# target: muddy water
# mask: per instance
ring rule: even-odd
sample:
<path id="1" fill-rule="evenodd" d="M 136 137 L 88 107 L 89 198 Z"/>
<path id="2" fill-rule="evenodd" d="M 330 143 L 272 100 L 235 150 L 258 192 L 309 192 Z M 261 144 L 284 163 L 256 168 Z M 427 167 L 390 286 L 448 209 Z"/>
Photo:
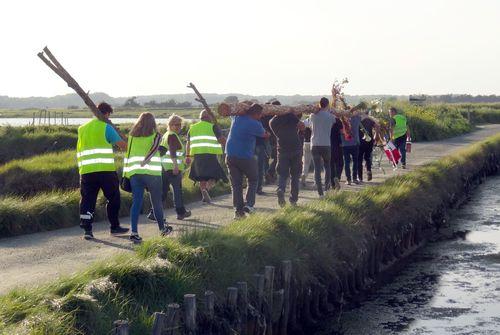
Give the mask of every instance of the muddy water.
<path id="1" fill-rule="evenodd" d="M 331 324 L 330 328 L 320 334 L 452 334 L 500 334 L 500 177 L 496 176 L 490 179 L 476 190 L 471 201 L 452 218 L 449 232 L 446 237 L 430 243 L 415 254 L 412 260 L 396 278 L 373 294 L 357 308 L 345 312 Z M 454 230 L 454 238 L 450 238 Z"/>

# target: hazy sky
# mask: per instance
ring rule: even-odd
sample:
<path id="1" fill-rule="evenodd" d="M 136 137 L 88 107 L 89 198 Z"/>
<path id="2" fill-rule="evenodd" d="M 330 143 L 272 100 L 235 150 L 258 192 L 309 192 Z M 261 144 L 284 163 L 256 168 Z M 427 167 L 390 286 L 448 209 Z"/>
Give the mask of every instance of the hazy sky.
<path id="1" fill-rule="evenodd" d="M 190 92 L 185 86 L 191 80 L 204 92 L 263 94 L 327 94 L 334 78 L 349 77 L 351 82 L 346 88 L 347 94 L 403 94 L 416 93 L 439 94 L 445 93 L 500 94 L 500 0 L 404 0 L 349 0 L 268 1 L 210 0 L 173 1 L 83 0 L 77 1 L 1 0 L 0 5 L 1 52 L 0 57 L 0 95 L 21 96 L 46 96 L 73 92 L 35 56 L 46 44 L 86 90 L 105 92 L 115 96 Z"/>

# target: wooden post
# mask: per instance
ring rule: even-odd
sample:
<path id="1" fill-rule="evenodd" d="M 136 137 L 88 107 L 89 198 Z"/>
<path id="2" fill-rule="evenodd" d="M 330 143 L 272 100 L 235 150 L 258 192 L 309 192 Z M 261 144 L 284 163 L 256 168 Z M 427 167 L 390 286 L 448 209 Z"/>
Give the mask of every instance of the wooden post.
<path id="1" fill-rule="evenodd" d="M 115 335 L 129 335 L 129 324 L 127 320 L 116 320 L 115 322 L 114 320 L 112 334 Z"/>
<path id="2" fill-rule="evenodd" d="M 272 318 L 273 304 L 274 280 L 274 276 L 275 266 L 265 266 L 265 271 L 264 275 L 265 281 L 265 296 L 267 304 L 267 309 L 270 314 L 266 315 L 267 323 L 266 335 L 272 335 Z"/>
<path id="3" fill-rule="evenodd" d="M 254 297 L 256 304 L 256 308 L 259 313 L 262 312 L 262 306 L 264 297 L 265 281 L 264 275 L 258 274 L 254 274 L 254 280 L 255 286 L 254 293 Z"/>
<path id="4" fill-rule="evenodd" d="M 154 318 L 152 331 L 152 335 L 164 335 L 167 330 L 167 316 L 165 313 L 155 312 L 154 314 Z"/>
<path id="5" fill-rule="evenodd" d="M 237 283 L 238 293 L 238 303 L 241 319 L 241 333 L 242 335 L 246 335 L 247 333 L 248 326 L 247 322 L 248 314 L 248 287 L 246 282 L 239 282 Z"/>
<path id="6" fill-rule="evenodd" d="M 322 314 L 321 314 L 319 306 L 320 306 L 320 297 L 319 286 L 318 284 L 314 284 L 312 287 L 312 313 L 314 317 L 318 319 L 320 318 Z"/>
<path id="7" fill-rule="evenodd" d="M 214 310 L 215 300 L 215 296 L 214 292 L 210 291 L 206 291 L 205 294 L 205 311 L 207 315 L 207 317 L 211 320 L 213 320 L 215 314 Z"/>
<path id="8" fill-rule="evenodd" d="M 168 331 L 167 331 L 166 335 L 169 335 L 180 334 L 179 327 L 180 312 L 179 314 L 180 307 L 179 304 L 174 303 L 167 305 L 167 313 L 166 311 L 167 319 L 167 327 Z"/>
<path id="9" fill-rule="evenodd" d="M 196 295 L 194 294 L 185 294 L 184 297 L 184 307 L 185 319 L 185 323 L 187 334 L 196 334 Z"/>
<path id="10" fill-rule="evenodd" d="M 32 125 L 35 126 L 36 112 L 33 112 L 33 118 Z"/>
<path id="11" fill-rule="evenodd" d="M 274 292 L 273 293 L 273 307 L 271 320 L 274 328 L 273 333 L 278 334 L 279 334 L 281 330 L 281 326 L 280 321 L 282 320 L 284 309 L 283 311 L 284 299 L 284 289 L 281 289 Z"/>
<path id="12" fill-rule="evenodd" d="M 306 287 L 303 292 L 304 296 L 303 316 L 302 314 L 302 316 L 305 322 L 310 325 L 315 323 L 311 314 L 312 300 L 312 290 L 308 287 Z"/>
<path id="13" fill-rule="evenodd" d="M 227 290 L 226 303 L 230 316 L 231 326 L 235 329 L 236 333 L 239 333 L 241 328 L 239 323 L 239 319 L 237 313 L 238 293 L 238 289 L 235 287 L 228 287 Z"/>
<path id="14" fill-rule="evenodd" d="M 39 111 L 38 124 L 41 125 L 41 121 L 42 113 L 43 110 L 41 110 Z"/>
<path id="15" fill-rule="evenodd" d="M 51 113 L 52 112 L 48 111 L 48 123 L 49 127 L 51 124 Z"/>
<path id="16" fill-rule="evenodd" d="M 284 311 L 283 318 L 280 329 L 280 335 L 284 335 L 288 334 L 288 326 L 290 311 L 290 299 L 291 283 L 292 267 L 292 263 L 290 260 L 282 261 L 282 276 L 284 295 L 284 302 L 283 307 Z"/>

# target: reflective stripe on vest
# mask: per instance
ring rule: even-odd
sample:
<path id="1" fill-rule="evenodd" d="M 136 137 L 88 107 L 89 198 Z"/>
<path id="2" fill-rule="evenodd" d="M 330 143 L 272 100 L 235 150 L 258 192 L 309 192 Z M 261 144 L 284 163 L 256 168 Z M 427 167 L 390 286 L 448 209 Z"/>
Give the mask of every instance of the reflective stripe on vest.
<path id="1" fill-rule="evenodd" d="M 124 175 L 129 178 L 136 174 L 159 176 L 161 176 L 161 158 L 158 151 L 155 154 L 147 164 L 141 167 L 141 163 L 145 158 L 151 149 L 155 138 L 156 132 L 151 135 L 146 137 L 137 137 L 129 136 L 127 153 L 124 159 Z"/>
<path id="2" fill-rule="evenodd" d="M 162 138 L 162 146 L 168 149 L 168 137 L 173 134 L 177 139 L 181 145 L 181 149 L 175 152 L 176 156 L 176 160 L 179 171 L 183 171 L 185 169 L 184 158 L 184 146 L 178 134 L 172 131 L 168 131 Z M 174 169 L 174 166 L 170 151 L 167 151 L 165 155 L 162 159 L 162 163 L 164 171 L 169 171 Z"/>
<path id="3" fill-rule="evenodd" d="M 218 141 L 213 130 L 213 124 L 205 121 L 201 121 L 197 123 L 192 125 L 191 125 L 189 133 L 190 135 L 190 155 L 203 154 L 222 154 L 223 152 L 221 144 Z"/>
<path id="4" fill-rule="evenodd" d="M 405 116 L 403 115 L 397 114 L 393 117 L 395 121 L 394 131 L 393 132 L 394 134 L 394 138 L 398 138 L 403 136 L 406 135 L 407 131 L 407 120 Z"/>
<path id="5" fill-rule="evenodd" d="M 78 128 L 77 157 L 77 162 L 80 174 L 84 174 L 96 172 L 112 171 L 116 171 L 113 150 L 111 144 L 106 141 L 106 123 L 97 119 L 93 119 Z"/>

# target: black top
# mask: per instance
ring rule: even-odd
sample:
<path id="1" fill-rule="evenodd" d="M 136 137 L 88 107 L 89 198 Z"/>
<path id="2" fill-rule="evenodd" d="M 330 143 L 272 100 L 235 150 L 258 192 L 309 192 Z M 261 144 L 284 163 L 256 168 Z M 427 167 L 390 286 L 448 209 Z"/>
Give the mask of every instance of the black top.
<path id="1" fill-rule="evenodd" d="M 332 127 L 330 137 L 331 141 L 331 145 L 332 147 L 336 147 L 341 146 L 341 129 L 343 128 L 343 124 L 342 123 L 338 117 L 336 117 L 336 120 Z"/>
<path id="2" fill-rule="evenodd" d="M 272 131 L 277 138 L 278 148 L 279 151 L 290 152 L 294 152 L 302 150 L 302 144 L 298 133 L 297 126 L 300 120 L 295 114 L 291 113 L 283 115 L 277 115 L 272 118 L 269 124 Z"/>
<path id="3" fill-rule="evenodd" d="M 361 119 L 361 124 L 372 138 L 372 141 L 366 143 L 370 143 L 373 142 L 373 138 L 372 133 L 373 135 L 373 129 L 375 126 L 375 121 L 369 117 L 366 118 L 362 120 Z M 364 135 L 360 129 L 360 134 L 359 132 L 360 137 L 360 141 L 367 142 L 362 139 Z"/>

